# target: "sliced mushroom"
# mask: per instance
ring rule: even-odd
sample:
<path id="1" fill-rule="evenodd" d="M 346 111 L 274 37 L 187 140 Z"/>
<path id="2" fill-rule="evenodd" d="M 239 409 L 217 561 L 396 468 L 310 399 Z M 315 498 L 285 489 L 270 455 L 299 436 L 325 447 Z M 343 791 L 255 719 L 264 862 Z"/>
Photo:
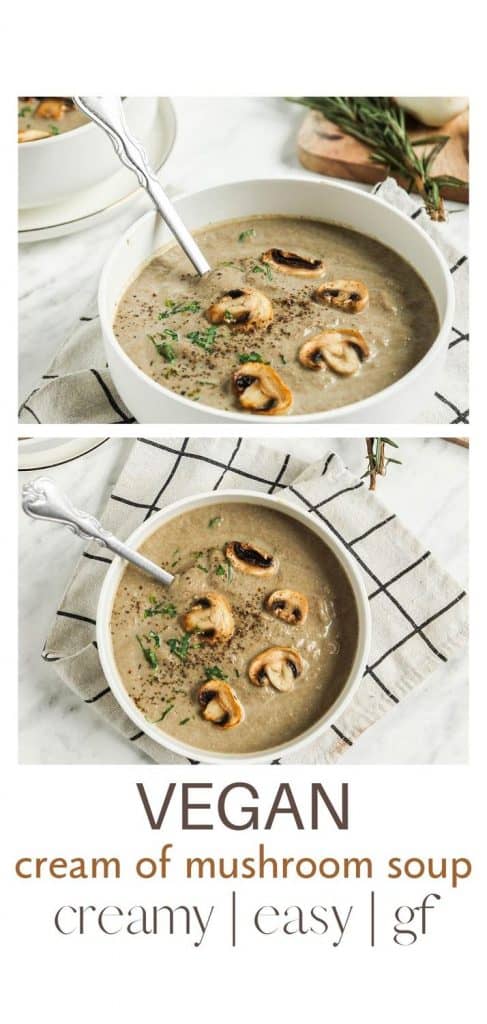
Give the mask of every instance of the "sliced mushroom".
<path id="1" fill-rule="evenodd" d="M 276 248 L 271 248 L 262 254 L 261 258 L 263 262 L 269 264 L 277 271 L 293 276 L 309 278 L 320 278 L 325 272 L 326 268 L 322 260 L 305 257 L 295 253 Z"/>
<path id="2" fill-rule="evenodd" d="M 23 143 L 33 141 L 35 141 L 49 137 L 51 137 L 51 133 L 47 131 L 32 129 L 23 129 L 18 132 L 18 142 Z"/>
<path id="3" fill-rule="evenodd" d="M 277 572 L 279 564 L 277 558 L 271 554 L 258 548 L 251 544 L 237 541 L 227 543 L 225 550 L 225 556 L 234 568 L 239 571 L 248 574 L 262 576 L 268 576 L 273 575 Z"/>
<path id="4" fill-rule="evenodd" d="M 234 630 L 234 620 L 231 607 L 226 597 L 216 592 L 208 592 L 194 600 L 189 611 L 182 617 L 183 628 L 188 632 L 197 631 L 202 641 L 212 644 L 228 641 L 232 637 Z"/>
<path id="5" fill-rule="evenodd" d="M 254 685 L 263 686 L 269 683 L 276 689 L 282 692 L 287 692 L 294 688 L 296 680 L 301 674 L 303 670 L 303 664 L 301 656 L 295 648 L 285 647 L 272 647 L 265 650 L 253 659 L 249 668 L 249 678 Z"/>
<path id="6" fill-rule="evenodd" d="M 202 685 L 198 694 L 198 699 L 202 710 L 202 714 L 205 719 L 222 728 L 226 729 L 234 727 L 244 720 L 245 716 L 244 709 L 237 696 L 228 683 L 216 679 L 212 679 Z"/>
<path id="7" fill-rule="evenodd" d="M 268 596 L 265 603 L 267 610 L 277 618 L 292 625 L 303 624 L 306 620 L 309 608 L 308 601 L 305 595 L 299 592 L 288 589 L 284 589 L 275 591 Z"/>
<path id="8" fill-rule="evenodd" d="M 314 298 L 322 304 L 351 313 L 356 313 L 360 312 L 367 306 L 369 299 L 368 287 L 362 282 L 357 280 L 338 279 L 338 280 L 326 282 L 319 286 L 314 293 Z"/>
<path id="9" fill-rule="evenodd" d="M 227 323 L 231 326 L 246 331 L 252 330 L 256 327 L 264 327 L 273 321 L 273 309 L 272 304 L 268 297 L 257 289 L 251 288 L 235 288 L 224 293 L 206 310 L 206 318 L 213 324 Z"/>
<path id="10" fill-rule="evenodd" d="M 247 411 L 270 415 L 282 414 L 288 410 L 292 404 L 293 398 L 292 392 L 273 368 L 267 364 L 256 362 L 249 362 L 234 372 L 233 377 L 233 387 L 241 406 Z"/>
<path id="11" fill-rule="evenodd" d="M 302 346 L 299 352 L 299 360 L 304 367 L 314 370 L 322 370 L 328 367 L 338 374 L 346 376 L 353 374 L 359 369 L 362 361 L 369 356 L 370 352 L 369 346 L 361 333 L 355 330 L 340 328 L 330 328 L 313 337 Z"/>
<path id="12" fill-rule="evenodd" d="M 51 120 L 60 120 L 68 108 L 65 98 L 44 98 L 38 105 L 35 112 L 38 117 Z"/>

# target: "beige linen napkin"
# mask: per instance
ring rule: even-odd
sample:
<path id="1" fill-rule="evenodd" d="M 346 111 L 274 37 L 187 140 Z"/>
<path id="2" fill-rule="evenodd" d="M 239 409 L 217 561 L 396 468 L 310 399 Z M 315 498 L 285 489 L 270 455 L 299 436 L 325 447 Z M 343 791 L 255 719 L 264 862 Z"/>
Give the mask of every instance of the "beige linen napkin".
<path id="1" fill-rule="evenodd" d="M 96 304 L 95 300 L 60 350 L 33 392 L 27 397 L 20 410 L 19 416 L 21 423 L 125 423 L 134 421 L 115 389 L 105 358 Z M 444 255 L 453 276 L 456 299 L 456 307 L 445 369 L 428 406 L 417 418 L 417 422 L 448 423 L 468 423 L 468 259 L 448 240 L 448 225 L 435 226 L 424 212 L 418 198 L 409 196 L 393 179 L 388 179 L 376 188 L 375 192 L 384 200 L 418 221 L 426 232 L 431 235 Z"/>
<path id="2" fill-rule="evenodd" d="M 311 465 L 246 439 L 187 439 L 154 440 L 142 438 L 135 443 L 104 511 L 103 525 L 123 539 L 156 511 L 176 500 L 204 491 L 244 487 L 279 495 L 328 527 L 355 559 L 365 582 L 372 615 L 372 643 L 367 668 L 356 696 L 341 717 L 324 735 L 295 755 L 284 756 L 281 763 L 332 763 L 371 726 L 424 680 L 430 672 L 453 657 L 467 640 L 467 601 L 465 592 L 390 510 L 368 489 L 367 483 L 351 474 L 333 451 Z M 56 620 L 46 642 L 43 657 L 53 664 L 65 683 L 120 733 L 159 763 L 184 763 L 186 759 L 165 750 L 138 730 L 115 701 L 103 675 L 96 648 L 95 627 L 98 596 L 111 557 L 91 543 L 84 551 L 58 610 Z"/>

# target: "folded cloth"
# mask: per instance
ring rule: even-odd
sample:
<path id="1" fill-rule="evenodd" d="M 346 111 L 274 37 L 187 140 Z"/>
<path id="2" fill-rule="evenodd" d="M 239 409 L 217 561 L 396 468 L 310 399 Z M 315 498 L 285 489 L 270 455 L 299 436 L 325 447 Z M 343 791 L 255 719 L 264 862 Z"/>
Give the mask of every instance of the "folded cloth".
<path id="1" fill-rule="evenodd" d="M 92 305 L 58 353 L 36 388 L 21 406 L 19 417 L 22 423 L 125 423 L 134 421 L 115 389 L 105 358 L 98 315 L 94 300 Z M 417 422 L 440 423 L 468 423 L 468 258 L 448 240 L 448 225 L 433 225 L 417 198 L 409 195 L 391 178 L 376 187 L 375 194 L 419 222 L 424 230 L 432 237 L 445 257 L 452 273 L 455 287 L 456 307 L 445 368 L 438 382 L 438 388 L 427 407 L 417 418 Z"/>
<path id="2" fill-rule="evenodd" d="M 334 763 L 361 734 L 424 680 L 428 674 L 455 655 L 467 639 L 467 603 L 465 591 L 438 564 L 433 557 L 368 488 L 365 481 L 352 475 L 333 451 L 311 465 L 246 439 L 185 439 L 155 440 L 140 438 L 134 445 L 103 514 L 103 525 L 122 539 L 158 510 L 179 499 L 208 490 L 248 488 L 281 496 L 284 500 L 308 512 L 311 518 L 326 526 L 345 545 L 363 575 L 372 613 L 372 642 L 367 667 L 356 696 L 333 726 L 297 755 L 282 756 L 282 763 Z M 110 558 L 92 543 L 84 551 L 65 594 L 45 646 L 43 657 L 54 664 L 63 681 L 130 741 L 159 763 L 184 763 L 185 759 L 165 749 L 136 729 L 112 695 L 102 671 L 96 647 L 95 627 L 98 596 Z"/>

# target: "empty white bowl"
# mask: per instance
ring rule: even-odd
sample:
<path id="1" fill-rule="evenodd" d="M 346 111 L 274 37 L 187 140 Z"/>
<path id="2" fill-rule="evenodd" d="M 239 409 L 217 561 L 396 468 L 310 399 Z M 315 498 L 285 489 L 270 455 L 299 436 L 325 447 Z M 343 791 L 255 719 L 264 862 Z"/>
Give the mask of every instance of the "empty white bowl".
<path id="1" fill-rule="evenodd" d="M 404 377 L 370 397 L 334 410 L 303 415 L 273 416 L 272 422 L 286 421 L 294 423 L 411 422 L 433 393 L 446 355 L 448 336 L 454 312 L 454 292 L 449 269 L 442 255 L 428 235 L 411 219 L 380 199 L 356 189 L 323 181 L 284 178 L 243 181 L 214 187 L 178 198 L 174 203 L 189 229 L 196 230 L 215 222 L 258 215 L 280 215 L 314 218 L 341 225 L 378 240 L 395 251 L 415 269 L 430 289 L 437 307 L 440 325 L 437 337 L 425 355 Z M 139 422 L 247 423 L 264 422 L 269 426 L 269 417 L 217 409 L 181 396 L 159 384 L 142 372 L 122 349 L 114 333 L 113 322 L 117 305 L 126 288 L 142 266 L 172 238 L 169 231 L 156 212 L 151 211 L 138 220 L 121 238 L 108 258 L 101 276 L 98 299 L 105 351 L 116 388 L 127 406 Z"/>
<path id="2" fill-rule="evenodd" d="M 124 686 L 115 661 L 110 629 L 113 602 L 126 564 L 121 558 L 116 557 L 106 574 L 98 602 L 96 631 L 99 657 L 108 683 L 115 697 L 138 731 L 142 731 L 161 746 L 194 760 L 210 763 L 243 762 L 252 763 L 269 762 L 284 754 L 294 753 L 323 733 L 341 715 L 358 688 L 365 668 L 370 644 L 371 627 L 369 603 L 363 581 L 355 562 L 343 546 L 324 525 L 313 520 L 310 516 L 279 498 L 248 490 L 228 490 L 201 494 L 175 502 L 154 515 L 140 526 L 127 540 L 129 546 L 137 548 L 164 523 L 193 509 L 216 504 L 238 502 L 268 507 L 286 514 L 319 537 L 325 546 L 333 552 L 347 576 L 356 604 L 358 616 L 358 627 L 354 659 L 348 678 L 335 702 L 319 720 L 302 734 L 282 745 L 247 754 L 217 753 L 192 746 L 169 735 L 146 719 L 129 696 Z"/>

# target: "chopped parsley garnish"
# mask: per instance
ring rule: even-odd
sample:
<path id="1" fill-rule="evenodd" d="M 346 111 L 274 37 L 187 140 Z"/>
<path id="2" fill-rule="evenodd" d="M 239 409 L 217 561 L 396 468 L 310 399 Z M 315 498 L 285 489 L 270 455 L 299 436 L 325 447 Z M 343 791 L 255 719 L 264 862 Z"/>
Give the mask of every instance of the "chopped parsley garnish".
<path id="1" fill-rule="evenodd" d="M 186 724 L 190 721 L 190 717 L 187 717 L 179 722 L 180 727 L 181 726 L 183 726 Z"/>
<path id="2" fill-rule="evenodd" d="M 156 648 L 160 648 L 161 642 L 160 635 L 153 630 L 151 630 L 147 635 L 147 640 L 152 641 Z"/>
<path id="3" fill-rule="evenodd" d="M 270 266 L 266 264 L 262 265 L 257 264 L 252 267 L 252 273 L 261 273 L 267 276 L 268 280 L 272 280 L 272 272 Z"/>
<path id="4" fill-rule="evenodd" d="M 171 638 L 167 640 L 167 644 L 172 654 L 174 654 L 179 660 L 184 661 L 188 654 L 191 637 L 191 633 L 185 633 L 181 638 Z"/>
<path id="5" fill-rule="evenodd" d="M 163 720 L 170 712 L 174 707 L 174 703 L 169 705 L 168 705 L 159 718 L 160 719 L 154 720 L 152 724 L 155 724 Z"/>
<path id="6" fill-rule="evenodd" d="M 225 680 L 229 678 L 218 666 L 213 666 L 204 668 L 206 680 L 208 681 L 214 678 L 221 680 Z"/>
<path id="7" fill-rule="evenodd" d="M 210 327 L 203 331 L 193 331 L 187 334 L 187 338 L 194 344 L 206 351 L 211 351 L 211 350 L 216 339 L 217 331 L 217 327 Z"/>
<path id="8" fill-rule="evenodd" d="M 209 520 L 208 525 L 211 528 L 221 525 L 222 521 L 223 521 L 221 516 L 215 516 Z"/>
<path id="9" fill-rule="evenodd" d="M 255 237 L 256 233 L 254 228 L 251 228 L 241 232 L 238 237 L 238 241 L 241 242 L 247 241 L 246 240 L 251 237 Z"/>
<path id="10" fill-rule="evenodd" d="M 164 302 L 166 309 L 158 314 L 158 318 L 162 320 L 179 313 L 190 312 L 199 312 L 201 308 L 199 301 L 183 302 L 176 303 L 172 300 L 168 299 Z"/>
<path id="11" fill-rule="evenodd" d="M 215 570 L 215 574 L 222 577 L 226 576 L 228 581 L 231 581 L 232 577 L 232 568 L 231 563 L 227 560 L 225 565 L 220 563 Z"/>
<path id="12" fill-rule="evenodd" d="M 232 323 L 235 319 L 232 313 L 229 309 L 226 309 L 224 313 L 224 318 L 225 322 Z"/>
<path id="13" fill-rule="evenodd" d="M 59 126 L 52 124 L 49 125 L 49 130 L 52 135 L 58 135 L 60 132 Z"/>
<path id="14" fill-rule="evenodd" d="M 19 111 L 19 115 L 17 116 L 23 117 L 30 113 L 31 113 L 33 108 L 30 106 L 23 106 Z"/>
<path id="15" fill-rule="evenodd" d="M 247 353 L 240 353 L 238 357 L 239 363 L 243 364 L 250 362 L 257 362 L 264 363 L 263 357 L 257 352 L 253 352 Z"/>
<path id="16" fill-rule="evenodd" d="M 168 362 L 172 362 L 176 360 L 176 353 L 173 345 L 163 337 L 166 335 L 170 337 L 174 340 L 178 340 L 177 332 L 166 330 L 162 333 L 159 333 L 155 335 L 148 335 L 149 339 L 153 344 L 159 354 Z"/>
<path id="17" fill-rule="evenodd" d="M 279 355 L 280 361 L 281 359 L 282 364 L 286 364 L 287 362 L 287 361 L 283 354 L 281 352 Z"/>
<path id="18" fill-rule="evenodd" d="M 174 604 L 161 601 L 158 602 L 156 598 L 151 596 L 149 600 L 152 605 L 144 610 L 144 618 L 151 617 L 157 615 L 165 615 L 173 619 L 177 614 L 177 610 Z"/>
<path id="19" fill-rule="evenodd" d="M 140 637 L 137 634 L 136 638 L 139 645 L 143 654 L 145 659 L 151 667 L 151 668 L 156 669 L 158 665 L 157 657 L 154 651 L 149 647 L 144 646 Z"/>
<path id="20" fill-rule="evenodd" d="M 208 571 L 210 570 L 206 567 L 198 563 L 196 563 L 196 568 L 206 573 L 210 572 Z"/>

